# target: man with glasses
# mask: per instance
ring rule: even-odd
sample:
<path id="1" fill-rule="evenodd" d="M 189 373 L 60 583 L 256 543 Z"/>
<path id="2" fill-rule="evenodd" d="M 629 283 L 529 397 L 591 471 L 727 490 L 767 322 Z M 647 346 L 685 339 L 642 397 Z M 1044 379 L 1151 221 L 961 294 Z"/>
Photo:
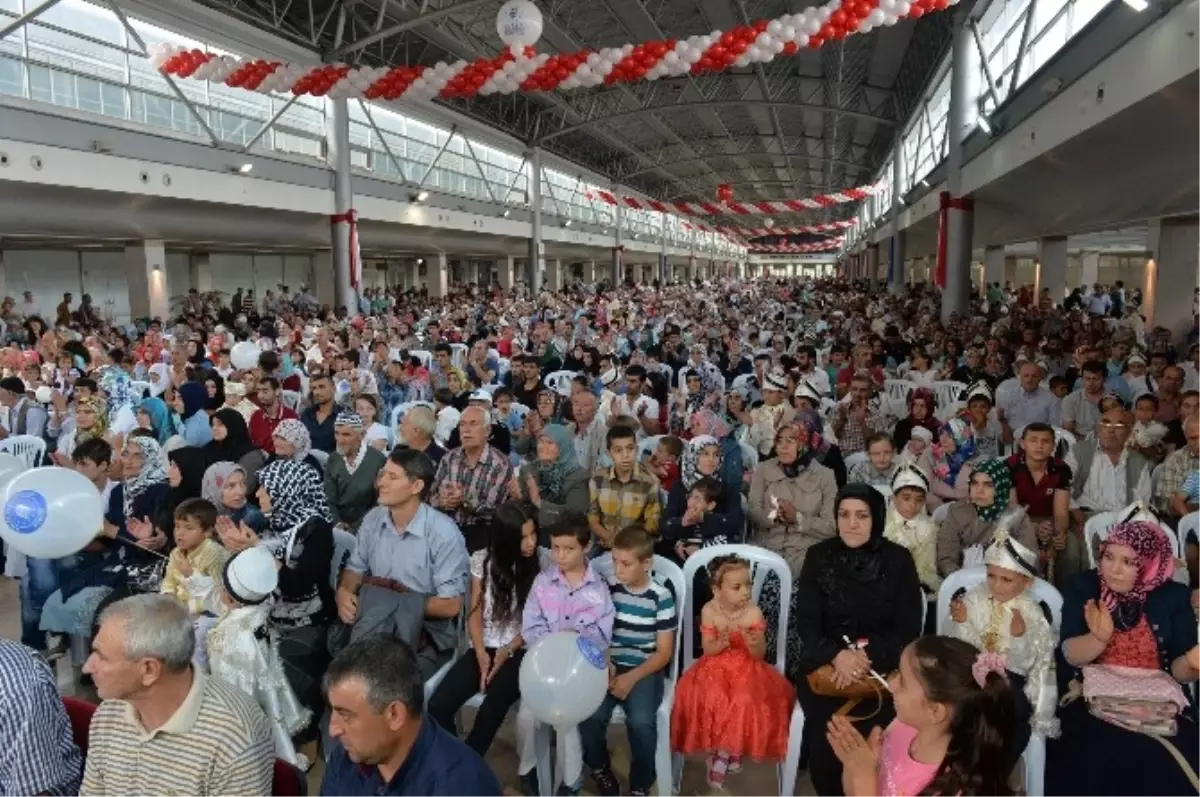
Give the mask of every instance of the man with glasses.
<path id="1" fill-rule="evenodd" d="M 1086 521 L 1095 513 L 1119 510 L 1139 500 L 1148 507 L 1151 497 L 1150 462 L 1140 454 L 1126 447 L 1134 421 L 1132 413 L 1118 406 L 1102 414 L 1097 427 L 1097 439 L 1079 441 L 1063 459 L 1072 472 L 1071 516 L 1076 533 L 1081 534 Z M 1067 563 L 1060 555 L 1058 576 L 1060 581 L 1084 566 L 1086 553 L 1081 553 L 1080 561 Z"/>

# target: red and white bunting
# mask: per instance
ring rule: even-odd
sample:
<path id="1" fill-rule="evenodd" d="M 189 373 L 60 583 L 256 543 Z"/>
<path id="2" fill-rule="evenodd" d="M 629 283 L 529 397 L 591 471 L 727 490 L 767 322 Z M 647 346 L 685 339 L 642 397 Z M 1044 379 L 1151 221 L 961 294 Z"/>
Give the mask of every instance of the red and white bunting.
<path id="1" fill-rule="evenodd" d="M 588 198 L 612 205 L 621 205 L 635 209 L 678 213 L 688 216 L 702 216 L 725 215 L 729 216 L 772 215 L 802 212 L 829 207 L 844 203 L 862 200 L 880 191 L 883 184 L 872 184 L 823 195 L 789 200 L 749 202 L 663 202 L 628 196 L 618 196 L 607 191 L 599 190 L 587 192 Z"/>
<path id="2" fill-rule="evenodd" d="M 836 252 L 843 240 L 839 238 L 833 240 L 807 244 L 787 244 L 757 245 L 750 247 L 749 252 L 753 254 L 790 254 Z"/>
<path id="3" fill-rule="evenodd" d="M 695 229 L 707 232 L 713 232 L 743 238 L 751 238 L 775 235 L 819 234 L 842 231 L 853 226 L 858 222 L 852 219 L 800 226 L 751 228 L 729 227 L 714 227 L 702 224 L 684 222 L 685 229 Z"/>

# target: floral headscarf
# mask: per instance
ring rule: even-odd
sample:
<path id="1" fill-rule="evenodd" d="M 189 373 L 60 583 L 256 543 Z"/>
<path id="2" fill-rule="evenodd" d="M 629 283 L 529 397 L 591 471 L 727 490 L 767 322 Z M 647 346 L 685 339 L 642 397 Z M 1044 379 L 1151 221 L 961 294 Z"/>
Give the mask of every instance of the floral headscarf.
<path id="1" fill-rule="evenodd" d="M 939 440 L 932 447 L 932 456 L 934 464 L 933 474 L 949 485 L 954 485 L 961 467 L 975 454 L 974 432 L 969 421 L 956 417 L 948 421 L 939 428 L 935 438 L 945 433 L 954 441 L 955 451 L 947 453 L 943 450 Z"/>
<path id="2" fill-rule="evenodd" d="M 310 434 L 302 422 L 297 419 L 283 419 L 276 427 L 273 436 L 281 438 L 292 444 L 295 450 L 291 458 L 294 462 L 302 462 L 308 455 L 312 447 Z"/>
<path id="3" fill-rule="evenodd" d="M 713 476 L 719 480 L 723 462 L 719 441 L 716 437 L 709 435 L 701 435 L 691 439 L 683 449 L 680 468 L 682 484 L 685 489 L 690 491 L 697 481 L 704 476 L 698 471 L 698 459 L 702 450 L 708 447 L 716 447 L 718 454 L 718 464 Z"/>
<path id="4" fill-rule="evenodd" d="M 544 426 L 541 435 L 551 438 L 559 450 L 555 462 L 548 463 L 536 460 L 533 465 L 534 478 L 540 494 L 551 501 L 556 501 L 562 498 L 562 489 L 566 476 L 578 467 L 574 444 L 570 430 L 562 424 L 551 423 Z"/>
<path id="5" fill-rule="evenodd" d="M 939 430 L 939 422 L 934 416 L 934 411 L 936 407 L 936 397 L 929 388 L 919 387 L 909 393 L 906 404 L 909 412 L 908 419 L 914 427 L 919 426 L 927 429 L 936 436 Z M 916 399 L 924 400 L 926 408 L 926 418 L 919 420 L 913 416 L 913 404 Z"/>
<path id="6" fill-rule="evenodd" d="M 790 428 L 798 430 L 803 429 L 806 433 L 806 442 L 799 448 L 797 458 L 795 462 L 787 464 L 780 462 L 780 466 L 787 478 L 793 478 L 814 460 L 821 461 L 829 448 L 829 443 L 823 439 L 823 422 L 818 413 L 812 410 L 797 411 L 793 422 L 780 428 L 776 433 L 776 441 L 784 430 Z"/>
<path id="7" fill-rule="evenodd" d="M 235 510 L 229 508 L 222 503 L 222 489 L 225 482 L 235 473 L 240 472 L 245 476 L 245 470 L 240 466 L 231 462 L 223 461 L 209 466 L 204 473 L 202 481 L 201 497 L 213 504 L 217 511 L 218 516 L 228 516 L 233 514 Z"/>
<path id="8" fill-rule="evenodd" d="M 131 477 L 125 478 L 123 482 L 123 511 L 127 518 L 133 515 L 134 500 L 156 484 L 167 483 L 167 457 L 157 440 L 147 436 L 136 436 L 126 440 L 121 453 L 126 454 L 131 445 L 139 446 L 143 454 L 142 464 L 138 473 Z"/>
<path id="9" fill-rule="evenodd" d="M 76 425 L 75 430 L 75 440 L 77 445 L 85 440 L 102 438 L 108 432 L 108 419 L 105 401 L 96 395 L 77 402 L 77 408 L 84 407 L 91 409 L 95 416 L 95 420 L 91 428 L 85 430 Z"/>
<path id="10" fill-rule="evenodd" d="M 991 459 L 979 463 L 975 468 L 975 472 L 987 475 L 991 480 L 995 490 L 993 503 L 986 507 L 975 506 L 977 513 L 981 520 L 990 523 L 995 521 L 1007 508 L 1010 500 L 1011 480 L 1011 474 L 1005 461 L 1001 459 Z"/>
<path id="11" fill-rule="evenodd" d="M 1124 631 L 1133 628 L 1139 620 L 1149 594 L 1172 578 L 1176 566 L 1172 547 L 1161 527 L 1145 521 L 1128 521 L 1115 526 L 1101 545 L 1101 557 L 1109 545 L 1118 544 L 1131 548 L 1136 555 L 1138 572 L 1132 587 L 1126 594 L 1118 594 L 1109 587 L 1100 570 L 1101 600 L 1111 611 L 1116 629 Z"/>
<path id="12" fill-rule="evenodd" d="M 710 409 L 703 408 L 692 416 L 689 423 L 689 428 L 696 431 L 698 436 L 708 435 L 720 440 L 730 435 L 732 430 L 728 423 Z"/>

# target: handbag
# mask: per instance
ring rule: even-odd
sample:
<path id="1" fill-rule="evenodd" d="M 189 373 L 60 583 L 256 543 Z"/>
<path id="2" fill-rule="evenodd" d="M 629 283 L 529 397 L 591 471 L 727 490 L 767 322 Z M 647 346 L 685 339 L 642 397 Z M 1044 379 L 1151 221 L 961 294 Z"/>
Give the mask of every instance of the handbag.
<path id="1" fill-rule="evenodd" d="M 840 688 L 835 685 L 834 678 L 835 669 L 832 664 L 826 664 L 807 674 L 807 684 L 814 695 L 836 698 L 842 698 L 846 701 L 835 711 L 835 715 L 845 716 L 853 722 L 872 718 L 880 712 L 884 701 L 891 699 L 891 693 L 882 689 L 874 678 L 868 677 Z M 866 716 L 848 716 L 864 699 L 876 698 L 875 710 Z"/>

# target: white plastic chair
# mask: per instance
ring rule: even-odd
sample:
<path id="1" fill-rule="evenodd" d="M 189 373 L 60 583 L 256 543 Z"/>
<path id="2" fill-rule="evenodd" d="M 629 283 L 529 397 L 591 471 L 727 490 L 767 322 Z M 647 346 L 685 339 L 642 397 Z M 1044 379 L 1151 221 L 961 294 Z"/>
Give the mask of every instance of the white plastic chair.
<path id="1" fill-rule="evenodd" d="M 1200 512 L 1192 512 L 1182 518 L 1178 525 L 1178 550 L 1183 553 L 1186 549 L 1188 533 L 1194 533 L 1200 540 Z"/>
<path id="2" fill-rule="evenodd" d="M 940 527 L 949 511 L 951 506 L 957 502 L 947 502 L 936 508 L 932 515 L 932 519 L 935 524 Z"/>
<path id="3" fill-rule="evenodd" d="M 147 381 L 131 380 L 130 383 L 130 389 L 135 397 L 140 400 L 148 395 L 152 388 L 151 383 Z"/>
<path id="4" fill-rule="evenodd" d="M 749 389 L 754 385 L 752 384 L 756 378 L 752 372 L 751 374 L 743 374 L 735 377 L 732 383 L 732 390 Z"/>
<path id="5" fill-rule="evenodd" d="M 284 390 L 281 393 L 281 401 L 284 406 L 294 411 L 298 412 L 301 400 L 301 395 L 298 391 Z"/>
<path id="6" fill-rule="evenodd" d="M 643 461 L 651 456 L 655 451 L 660 441 L 666 435 L 660 435 L 644 438 L 639 444 L 639 461 Z"/>
<path id="7" fill-rule="evenodd" d="M 417 357 L 420 360 L 423 367 L 428 368 L 432 362 L 433 356 L 431 352 L 426 350 L 415 350 L 409 352 L 409 356 Z"/>
<path id="8" fill-rule="evenodd" d="M 1055 438 L 1055 447 L 1056 451 L 1061 443 L 1066 442 L 1068 449 L 1073 448 L 1077 441 L 1076 435 L 1060 427 L 1053 427 Z M 1013 430 L 1013 444 L 1014 452 L 1021 450 L 1021 441 L 1025 426 L 1021 426 Z"/>
<path id="9" fill-rule="evenodd" d="M 744 470 L 749 471 L 756 469 L 759 463 L 759 454 L 752 446 L 744 442 L 739 443 L 741 451 L 743 466 Z"/>
<path id="10" fill-rule="evenodd" d="M 395 432 L 399 425 L 405 413 L 412 407 L 421 406 L 427 407 L 432 410 L 436 409 L 432 403 L 423 401 L 416 401 L 412 402 L 405 402 L 398 405 L 392 410 L 389 424 L 391 431 Z"/>
<path id="11" fill-rule="evenodd" d="M 950 620 L 950 604 L 955 594 L 961 589 L 968 589 L 986 580 L 986 567 L 979 566 L 958 570 L 948 576 L 943 582 L 937 596 L 936 632 L 943 636 Z M 1041 797 L 1044 793 L 1044 781 L 1046 750 L 1046 740 L 1044 734 L 1033 732 L 1023 755 L 1025 779 L 1025 794 L 1031 797 Z M 1056 639 L 1061 626 L 1063 597 L 1052 585 L 1040 578 L 1035 578 L 1031 586 L 1031 596 L 1035 601 L 1043 603 L 1049 608 L 1051 616 L 1051 627 Z M 1048 688 L 1053 689 L 1057 698 L 1057 687 L 1051 684 Z"/>
<path id="12" fill-rule="evenodd" d="M 35 468 L 40 466 L 44 457 L 46 446 L 46 441 L 39 437 L 31 435 L 16 435 L 0 441 L 0 453 L 6 453 L 22 459 L 28 468 Z"/>
<path id="13" fill-rule="evenodd" d="M 1096 556 L 1098 544 L 1106 539 L 1110 531 L 1123 517 L 1129 513 L 1129 507 L 1118 510 L 1098 513 L 1089 518 L 1084 527 L 1084 540 L 1090 568 L 1096 568 Z M 1162 527 L 1173 549 L 1173 556 L 1178 560 L 1181 555 L 1180 537 L 1170 533 L 1169 528 Z M 1193 518 L 1197 513 L 1192 513 Z"/>
<path id="14" fill-rule="evenodd" d="M 955 381 L 936 381 L 933 385 L 933 390 L 938 407 L 947 406 L 958 401 L 961 394 L 968 386 L 963 383 Z"/>
<path id="15" fill-rule="evenodd" d="M 544 383 L 549 389 L 553 390 L 562 396 L 567 397 L 571 396 L 571 383 L 577 373 L 573 371 L 561 370 L 549 374 L 543 379 Z"/>
<path id="16" fill-rule="evenodd" d="M 454 367 L 461 369 L 464 367 L 466 354 L 468 350 L 468 345 L 461 343 L 451 343 L 451 360 Z"/>
<path id="17" fill-rule="evenodd" d="M 330 454 L 327 452 L 316 449 L 312 449 L 310 453 L 318 462 L 323 473 L 327 469 L 327 465 Z"/>
<path id="18" fill-rule="evenodd" d="M 884 385 L 884 389 L 888 397 L 894 402 L 899 401 L 907 407 L 907 400 L 912 391 L 916 389 L 916 384 L 908 380 L 894 379 L 885 379 Z"/>
<path id="19" fill-rule="evenodd" d="M 339 529 L 333 529 L 334 554 L 331 563 L 331 571 L 330 575 L 331 587 L 336 591 L 342 570 L 346 565 L 356 546 L 356 537 L 349 532 Z"/>
<path id="20" fill-rule="evenodd" d="M 832 417 L 833 413 L 837 406 L 837 402 L 830 398 L 822 398 L 819 412 L 824 422 L 828 423 Z"/>
<path id="21" fill-rule="evenodd" d="M 846 456 L 844 462 L 847 473 L 854 467 L 868 460 L 868 454 L 864 451 L 859 451 Z"/>
<path id="22" fill-rule="evenodd" d="M 777 670 L 786 677 L 787 634 L 792 586 L 791 568 L 777 553 L 752 545 L 730 544 L 703 548 L 688 558 L 683 569 L 684 583 L 691 584 L 699 570 L 706 568 L 711 561 L 720 556 L 736 555 L 748 561 L 752 569 L 752 601 L 758 602 L 768 573 L 774 573 L 780 582 L 780 593 L 776 659 L 774 664 Z M 798 701 L 793 708 L 789 731 L 787 756 L 778 769 L 780 794 L 789 797 L 795 794 L 795 784 L 799 764 L 804 725 L 804 713 Z M 692 596 L 689 592 L 681 616 L 690 619 L 683 623 L 682 658 L 681 674 L 694 663 L 694 625 L 690 620 L 697 609 L 692 604 Z M 674 759 L 674 770 L 677 777 L 682 775 L 683 757 L 677 754 Z"/>

